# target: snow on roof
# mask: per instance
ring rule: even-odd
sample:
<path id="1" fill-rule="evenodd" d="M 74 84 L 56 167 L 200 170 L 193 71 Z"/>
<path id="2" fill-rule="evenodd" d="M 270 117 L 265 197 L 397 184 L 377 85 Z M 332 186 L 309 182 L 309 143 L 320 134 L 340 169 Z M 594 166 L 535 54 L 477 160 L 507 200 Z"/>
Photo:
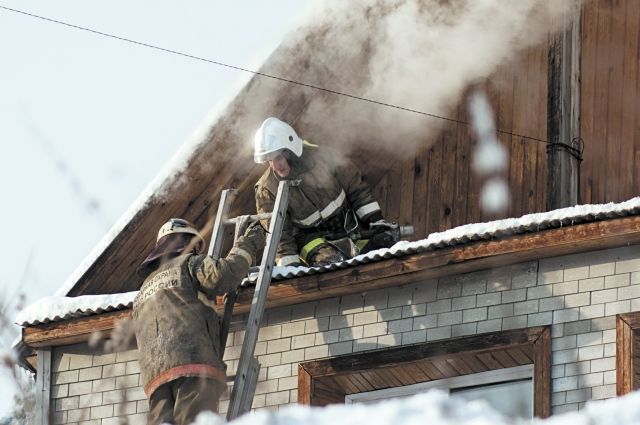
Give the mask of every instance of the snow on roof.
<path id="1" fill-rule="evenodd" d="M 56 295 L 63 296 L 67 294 L 90 267 L 134 218 L 138 212 L 142 211 L 146 205 L 156 193 L 160 193 L 163 185 L 179 174 L 184 167 L 189 156 L 199 143 L 203 141 L 199 136 L 195 136 L 193 140 L 185 144 L 172 158 L 116 222 L 87 256 L 67 279 L 63 285 L 56 291 Z"/>
<path id="2" fill-rule="evenodd" d="M 102 313 L 132 307 L 133 301 L 138 291 L 119 294 L 101 295 L 87 295 L 75 297 L 53 296 L 45 297 L 37 301 L 19 313 L 16 319 L 17 324 L 23 326 L 34 325 Z"/>
<path id="3" fill-rule="evenodd" d="M 579 424 L 602 425 L 640 425 L 640 391 L 623 397 L 600 401 L 591 401 L 580 411 L 553 416 L 547 419 L 530 421 L 509 419 L 502 416 L 485 403 L 478 401 L 467 402 L 459 398 L 451 397 L 440 391 L 431 391 L 410 397 L 393 399 L 374 404 L 336 404 L 325 407 L 311 407 L 300 405 L 291 405 L 276 411 L 259 411 L 244 415 L 230 423 L 238 425 L 321 425 L 330 424 L 353 425 L 387 425 L 392 424 L 415 425 L 514 425 L 518 424 L 553 425 L 575 425 Z M 222 425 L 227 423 L 221 416 L 208 412 L 199 415 L 194 423 L 198 425 Z"/>
<path id="4" fill-rule="evenodd" d="M 535 232 L 546 229 L 640 214 L 640 196 L 621 203 L 596 204 L 575 206 L 543 213 L 529 214 L 521 217 L 464 225 L 443 232 L 433 233 L 425 239 L 413 242 L 401 241 L 390 248 L 377 250 L 355 257 L 346 261 L 321 267 L 274 267 L 272 276 L 273 280 L 280 280 L 340 269 L 391 258 L 397 258 L 412 254 L 459 245 L 474 241 L 494 239 L 498 237 Z M 41 299 L 21 312 L 16 320 L 19 325 L 24 326 L 62 320 L 130 307 L 137 291 L 122 294 L 104 295 L 91 295 L 75 297 L 54 296 Z"/>
<path id="5" fill-rule="evenodd" d="M 105 235 L 56 292 L 55 295 L 63 296 L 67 294 L 87 271 L 90 267 L 134 218 L 139 212 L 143 211 L 146 204 L 155 196 L 161 196 L 165 190 L 165 186 L 177 177 L 186 167 L 188 161 L 199 146 L 209 140 L 211 128 L 218 120 L 231 100 L 251 78 L 243 74 L 238 79 L 238 83 L 230 87 L 230 91 L 211 109 L 207 116 L 154 178 Z"/>
<path id="6" fill-rule="evenodd" d="M 621 203 L 595 204 L 581 205 L 565 208 L 543 213 L 537 213 L 525 215 L 519 218 L 511 218 L 482 223 L 467 224 L 442 232 L 432 233 L 425 239 L 412 242 L 406 241 L 400 241 L 390 248 L 372 251 L 342 262 L 320 267 L 274 267 L 273 276 L 274 280 L 284 279 L 329 271 L 396 257 L 401 257 L 411 254 L 459 245 L 474 241 L 485 240 L 491 240 L 499 237 L 536 232 L 541 230 L 621 217 L 640 214 L 640 196 Z"/>

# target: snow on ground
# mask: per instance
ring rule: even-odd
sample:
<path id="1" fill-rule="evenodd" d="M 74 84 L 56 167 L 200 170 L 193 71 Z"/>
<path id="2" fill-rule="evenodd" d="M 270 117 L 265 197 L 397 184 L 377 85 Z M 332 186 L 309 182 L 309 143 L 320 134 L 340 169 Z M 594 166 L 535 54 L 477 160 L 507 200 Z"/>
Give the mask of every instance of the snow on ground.
<path id="1" fill-rule="evenodd" d="M 453 398 L 437 390 L 407 398 L 390 400 L 376 404 L 367 404 L 335 405 L 324 408 L 310 408 L 305 406 L 293 405 L 276 412 L 260 411 L 244 415 L 231 423 L 237 425 L 414 425 L 513 425 L 531 423 L 527 421 L 507 419 L 482 402 L 466 402 L 460 399 Z M 640 391 L 624 397 L 601 401 L 589 402 L 583 411 L 558 415 L 544 420 L 537 419 L 533 423 L 537 425 L 640 425 Z M 212 413 L 203 413 L 196 420 L 196 425 L 221 425 L 226 422 L 220 417 Z"/>

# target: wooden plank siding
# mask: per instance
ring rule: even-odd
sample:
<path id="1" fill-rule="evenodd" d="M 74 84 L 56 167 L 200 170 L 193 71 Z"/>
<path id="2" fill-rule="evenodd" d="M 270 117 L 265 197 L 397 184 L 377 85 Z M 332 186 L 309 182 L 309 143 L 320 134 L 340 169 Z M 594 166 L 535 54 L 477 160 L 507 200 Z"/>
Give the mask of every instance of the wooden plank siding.
<path id="1" fill-rule="evenodd" d="M 52 423 L 51 406 L 51 378 L 52 372 L 51 368 L 52 360 L 52 351 L 50 347 L 37 349 L 37 368 L 36 377 L 35 400 L 34 425 L 48 425 Z"/>
<path id="2" fill-rule="evenodd" d="M 596 203 L 619 202 L 640 194 L 640 183 L 638 167 L 640 160 L 640 104 L 637 100 L 640 94 L 639 71 L 638 62 L 640 58 L 639 40 L 640 18 L 640 3 L 636 0 L 596 0 L 584 3 L 582 14 L 581 107 L 582 120 L 581 135 L 584 142 L 584 160 L 581 167 L 580 203 Z"/>
<path id="3" fill-rule="evenodd" d="M 581 136 L 584 140 L 588 140 L 592 139 L 594 128 L 594 111 L 595 81 L 597 33 L 596 28 L 598 10 L 593 3 L 583 7 L 582 16 L 582 41 L 581 64 Z M 593 150 L 585 148 L 580 170 L 580 192 L 579 197 L 581 202 L 588 203 L 592 203 L 593 193 L 594 166 L 593 155 Z"/>
<path id="4" fill-rule="evenodd" d="M 640 312 L 628 313 L 616 315 L 616 392 L 619 396 L 627 394 L 640 388 Z"/>
<path id="5" fill-rule="evenodd" d="M 635 25 L 631 22 L 625 22 L 625 38 L 623 62 L 623 72 L 622 111 L 621 115 L 622 121 L 621 146 L 619 158 L 620 175 L 622 179 L 618 184 L 623 191 L 619 196 L 624 198 L 626 188 L 636 188 L 635 195 L 640 185 L 634 181 L 634 174 L 638 175 L 638 159 L 635 155 L 634 149 L 640 142 L 634 138 L 634 129 L 638 123 L 637 111 L 640 106 L 638 99 L 639 69 L 638 65 L 640 48 L 640 25 L 636 24 L 640 16 L 640 2 L 634 1 L 628 1 L 626 5 L 626 18 L 635 17 Z M 636 137 L 640 138 L 640 133 L 636 133 Z"/>
<path id="6" fill-rule="evenodd" d="M 401 183 L 403 195 L 411 183 L 407 176 L 414 176 L 414 196 L 409 199 L 401 198 L 398 206 L 393 198 L 386 201 L 388 218 L 407 224 L 409 220 L 408 205 L 412 205 L 412 222 L 417 230 L 414 239 L 463 224 L 505 217 L 517 217 L 527 213 L 544 211 L 546 199 L 546 143 L 528 138 L 546 140 L 547 85 L 548 65 L 546 44 L 523 51 L 511 62 L 503 64 L 483 86 L 493 104 L 498 129 L 528 137 L 522 137 L 501 133 L 499 138 L 510 154 L 507 175 L 511 196 L 508 213 L 502 216 L 488 216 L 479 209 L 479 192 L 482 182 L 468 167 L 473 152 L 474 136 L 470 128 L 463 124 L 447 123 L 433 140 L 427 138 L 421 151 L 410 161 L 402 162 Z M 638 62 L 640 58 L 640 3 L 632 0 L 586 2 L 582 12 L 581 103 L 582 124 L 581 133 L 585 146 L 580 178 L 580 203 L 619 202 L 640 194 L 640 100 L 640 83 Z M 466 96 L 449 116 L 468 123 Z M 389 172 L 387 195 L 394 197 L 391 180 L 397 180 L 397 172 Z"/>
<path id="7" fill-rule="evenodd" d="M 467 89 L 460 103 L 446 116 L 462 122 L 444 122 L 438 134 L 426 135 L 420 149 L 411 158 L 388 161 L 386 166 L 378 164 L 362 174 L 374 185 L 374 191 L 387 219 L 413 225 L 416 231 L 412 239 L 421 239 L 431 233 L 445 230 L 468 223 L 508 217 L 516 217 L 528 213 L 545 211 L 546 197 L 546 152 L 544 143 L 530 138 L 544 140 L 546 136 L 547 48 L 546 44 L 522 52 L 513 61 L 503 64 L 486 82 L 473 86 L 485 91 L 493 107 L 500 141 L 509 153 L 509 164 L 504 176 L 508 180 L 512 201 L 507 212 L 501 215 L 486 215 L 479 206 L 480 192 L 484 180 L 473 172 L 471 164 L 475 146 L 475 135 L 469 125 L 463 124 L 470 122 L 467 107 L 468 96 L 472 93 L 472 88 Z M 512 131 L 520 136 L 511 136 Z"/>

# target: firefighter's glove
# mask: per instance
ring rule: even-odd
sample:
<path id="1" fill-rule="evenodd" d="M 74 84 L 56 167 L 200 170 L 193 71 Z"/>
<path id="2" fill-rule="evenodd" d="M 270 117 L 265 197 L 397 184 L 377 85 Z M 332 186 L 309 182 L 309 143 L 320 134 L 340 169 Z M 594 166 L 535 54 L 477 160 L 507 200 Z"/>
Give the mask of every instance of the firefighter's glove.
<path id="1" fill-rule="evenodd" d="M 255 260 L 256 259 L 265 246 L 265 232 L 259 221 L 254 221 L 248 225 L 248 226 L 242 237 L 238 239 L 237 244 L 240 247 L 250 252 Z"/>
<path id="2" fill-rule="evenodd" d="M 265 243 L 266 233 L 264 228 L 259 220 L 256 220 L 248 224 L 247 228 L 244 234 L 245 238 L 255 240 L 257 244 L 263 248 Z"/>
<path id="3" fill-rule="evenodd" d="M 308 262 L 310 267 L 319 266 L 323 266 L 344 261 L 347 259 L 345 255 L 335 247 L 331 245 L 325 244 L 316 249 L 309 257 Z"/>
<path id="4" fill-rule="evenodd" d="M 241 235 L 245 233 L 248 227 L 252 222 L 251 221 L 251 216 L 249 215 L 241 215 L 237 217 L 236 218 L 236 233 L 237 235 Z"/>
<path id="5" fill-rule="evenodd" d="M 371 250 L 376 249 L 385 248 L 389 248 L 394 245 L 397 241 L 393 232 L 391 231 L 384 231 L 375 234 L 369 239 L 371 248 Z"/>
<path id="6" fill-rule="evenodd" d="M 370 223 L 370 229 L 377 231 L 370 239 L 371 249 L 388 248 L 392 246 L 400 240 L 400 230 L 398 224 L 394 222 L 389 222 L 385 220 L 380 220 Z"/>

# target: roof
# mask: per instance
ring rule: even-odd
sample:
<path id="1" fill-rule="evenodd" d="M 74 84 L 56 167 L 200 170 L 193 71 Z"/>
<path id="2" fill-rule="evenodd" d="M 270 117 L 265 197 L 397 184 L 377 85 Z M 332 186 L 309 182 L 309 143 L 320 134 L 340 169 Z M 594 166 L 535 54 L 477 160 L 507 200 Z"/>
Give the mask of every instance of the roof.
<path id="1" fill-rule="evenodd" d="M 367 50 L 354 51 L 347 56 L 334 56 L 333 52 L 320 55 L 335 36 L 346 37 L 345 32 L 355 30 L 349 22 L 332 22 L 330 27 L 316 19 L 309 22 L 302 28 L 291 32 L 258 70 L 260 74 L 253 76 L 226 106 L 209 117 L 194 136 L 146 189 L 60 288 L 57 294 L 72 296 L 126 292 L 139 289 L 142 280 L 134 271 L 154 245 L 157 229 L 170 217 L 182 217 L 196 224 L 208 242 L 221 190 L 235 188 L 239 195 L 234 204 L 232 215 L 248 214 L 255 210 L 253 186 L 265 169 L 253 162 L 252 135 L 266 117 L 275 116 L 291 124 L 307 139 L 325 146 L 341 146 L 343 151 L 356 139 L 379 145 L 393 139 L 389 129 L 373 129 L 371 114 L 383 112 L 400 127 L 405 120 L 415 126 L 416 115 L 393 111 L 378 105 L 338 97 L 334 94 L 263 75 L 286 76 L 286 80 L 306 82 L 318 87 L 344 87 L 356 93 L 366 93 L 367 74 L 361 72 L 371 59 L 372 52 Z M 361 162 L 364 169 L 375 169 L 375 162 L 382 164 L 387 158 L 370 158 Z M 421 135 L 410 142 L 417 145 L 425 142 Z M 349 114 L 347 110 L 357 110 L 357 115 Z M 364 34 L 367 39 L 374 35 Z"/>
<path id="2" fill-rule="evenodd" d="M 134 271 L 154 244 L 156 231 L 169 217 L 182 217 L 196 223 L 208 241 L 221 189 L 237 188 L 238 196 L 231 215 L 255 212 L 253 185 L 264 169 L 252 163 L 251 135 L 266 116 L 276 116 L 292 124 L 301 136 L 323 146 L 343 147 L 345 153 L 357 156 L 357 165 L 373 188 L 387 218 L 416 227 L 416 240 L 437 229 L 447 229 L 460 224 L 487 220 L 478 203 L 482 177 L 470 172 L 475 135 L 464 123 L 469 122 L 465 106 L 458 103 L 469 81 L 481 81 L 494 71 L 485 84 L 496 110 L 496 122 L 507 125 L 498 137 L 512 149 L 508 181 L 513 197 L 511 216 L 546 209 L 547 163 L 544 143 L 525 143 L 526 139 L 542 141 L 546 136 L 547 106 L 545 73 L 532 80 L 521 69 L 547 70 L 547 39 L 522 57 L 504 61 L 514 48 L 511 37 L 499 37 L 505 54 L 479 68 L 477 61 L 459 61 L 456 67 L 422 67 L 434 63 L 433 57 L 459 58 L 447 43 L 438 43 L 448 32 L 431 31 L 430 19 L 415 19 L 416 13 L 430 14 L 428 9 L 408 13 L 413 22 L 420 22 L 424 31 L 410 31 L 407 37 L 424 36 L 440 49 L 419 49 L 418 55 L 411 49 L 422 44 L 387 31 L 386 14 L 393 15 L 395 8 L 348 5 L 321 19 L 315 16 L 303 27 L 289 34 L 283 42 L 225 108 L 213 116 L 139 198 L 60 289 L 57 294 L 73 296 L 123 293 L 137 290 L 143 281 Z M 326 268 L 277 270 L 275 280 L 337 275 L 326 271 L 373 263 L 415 255 L 446 246 L 494 237 L 488 232 L 468 229 L 471 234 L 437 233 L 410 245 L 405 244 Z M 411 46 L 409 60 L 398 60 L 389 46 Z M 618 190 L 594 198 L 592 202 L 624 199 Z M 423 115 L 392 108 L 376 99 L 428 113 Z M 496 230 L 513 234 L 534 231 L 526 227 Z M 604 188 L 605 175 L 596 173 L 592 184 Z M 390 78 L 389 68 L 380 65 L 390 65 L 405 78 Z M 537 43 L 537 37 L 519 37 L 526 43 Z M 441 84 L 441 74 L 446 69 L 448 84 Z M 535 25 L 533 29 L 548 33 L 545 26 Z M 591 174 L 582 174 L 591 188 Z M 325 48 L 335 45 L 347 51 Z M 635 194 L 631 185 L 625 193 Z M 451 75 L 453 68 L 462 74 Z M 292 84 L 297 80 L 308 85 Z"/>
<path id="3" fill-rule="evenodd" d="M 139 289 L 142 280 L 134 271 L 154 245 L 156 231 L 169 217 L 182 217 L 195 223 L 208 240 L 221 190 L 234 187 L 238 193 L 231 215 L 248 214 L 255 210 L 253 186 L 265 169 L 252 162 L 251 145 L 252 135 L 266 117 L 275 116 L 293 125 L 300 135 L 321 146 L 331 146 L 357 159 L 357 165 L 371 186 L 387 217 L 416 227 L 415 239 L 424 238 L 428 232 L 470 222 L 484 220 L 477 201 L 479 187 L 469 171 L 473 134 L 468 128 L 465 108 L 458 105 L 468 82 L 481 80 L 500 66 L 513 75 L 521 75 L 522 62 L 507 63 L 503 57 L 514 48 L 513 38 L 525 43 L 536 43 L 537 37 L 498 37 L 502 47 L 480 55 L 489 63 L 479 67 L 477 61 L 457 61 L 456 67 L 433 66 L 435 57 L 458 58 L 444 41 L 450 32 L 431 28 L 430 9 L 393 8 L 350 3 L 318 11 L 301 27 L 291 32 L 225 108 L 207 120 L 194 138 L 145 191 L 64 284 L 57 294 L 73 296 L 127 292 Z M 527 137 L 542 138 L 545 133 L 546 98 L 540 93 L 546 82 L 539 78 L 534 85 L 525 78 L 526 84 L 508 84 L 498 99 L 527 99 L 523 102 L 500 104 L 498 110 L 517 117 L 513 110 L 516 104 L 530 116 L 525 125 L 512 125 Z M 546 169 L 543 146 L 527 147 L 527 158 L 541 158 L 525 174 L 514 186 L 535 193 L 526 203 L 520 203 L 512 216 L 545 209 L 545 177 L 541 175 Z M 390 37 L 388 23 L 398 18 L 397 13 L 420 25 L 421 31 L 411 30 L 402 38 L 396 30 Z M 534 64 L 546 66 L 547 41 L 539 46 L 544 55 L 531 55 Z M 421 41 L 437 48 L 413 50 Z M 529 31 L 542 31 L 546 38 L 547 29 L 535 24 Z M 441 75 L 446 67 L 448 84 L 441 84 Z M 486 35 L 483 27 L 478 27 L 477 35 Z M 459 173 L 461 177 L 455 184 L 453 176 Z M 503 82 L 505 75 L 501 73 L 496 78 Z M 440 203 L 440 191 L 447 193 Z"/>
<path id="4" fill-rule="evenodd" d="M 530 214 L 521 217 L 464 225 L 442 232 L 430 234 L 426 239 L 412 242 L 402 241 L 390 248 L 373 251 L 343 262 L 321 267 L 274 267 L 272 280 L 280 281 L 298 277 L 331 272 L 335 270 L 356 267 L 363 264 L 382 261 L 393 258 L 402 258 L 408 256 L 484 240 L 494 240 L 510 236 L 539 232 L 544 230 L 624 217 L 640 215 L 640 196 L 621 203 L 583 205 L 556 210 L 544 213 Z M 28 326 L 60 321 L 112 311 L 131 308 L 137 290 L 120 294 L 100 295 L 90 295 L 75 297 L 56 296 L 43 298 L 22 311 L 16 320 L 19 325 Z"/>

